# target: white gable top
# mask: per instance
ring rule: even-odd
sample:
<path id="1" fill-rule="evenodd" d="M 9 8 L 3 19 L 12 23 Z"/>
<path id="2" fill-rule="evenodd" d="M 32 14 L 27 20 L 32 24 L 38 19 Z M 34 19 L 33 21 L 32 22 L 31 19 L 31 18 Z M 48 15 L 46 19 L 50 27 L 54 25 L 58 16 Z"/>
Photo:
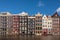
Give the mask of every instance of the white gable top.
<path id="1" fill-rule="evenodd" d="M 42 16 L 45 17 L 46 17 L 46 15 Z"/>
<path id="2" fill-rule="evenodd" d="M 0 15 L 11 15 L 11 13 L 9 12 L 0 12 Z"/>
<path id="3" fill-rule="evenodd" d="M 47 16 L 45 15 L 41 18 L 43 19 L 47 19 Z"/>
<path id="4" fill-rule="evenodd" d="M 35 16 L 41 16 L 43 15 L 38 12 Z"/>
<path id="5" fill-rule="evenodd" d="M 24 12 L 19 13 L 20 16 L 25 16 L 29 14 L 25 12 Z"/>

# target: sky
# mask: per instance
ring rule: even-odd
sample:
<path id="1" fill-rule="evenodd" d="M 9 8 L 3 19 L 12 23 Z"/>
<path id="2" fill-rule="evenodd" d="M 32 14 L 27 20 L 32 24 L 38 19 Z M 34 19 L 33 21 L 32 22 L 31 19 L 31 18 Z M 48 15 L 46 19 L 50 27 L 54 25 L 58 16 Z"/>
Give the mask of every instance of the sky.
<path id="1" fill-rule="evenodd" d="M 9 12 L 13 14 L 17 14 L 23 12 L 23 11 L 28 13 L 29 15 L 33 15 L 39 12 L 44 15 L 44 14 L 47 15 L 51 15 L 55 13 L 57 9 L 58 12 L 60 9 L 60 0 L 0 0 L 0 12 Z"/>

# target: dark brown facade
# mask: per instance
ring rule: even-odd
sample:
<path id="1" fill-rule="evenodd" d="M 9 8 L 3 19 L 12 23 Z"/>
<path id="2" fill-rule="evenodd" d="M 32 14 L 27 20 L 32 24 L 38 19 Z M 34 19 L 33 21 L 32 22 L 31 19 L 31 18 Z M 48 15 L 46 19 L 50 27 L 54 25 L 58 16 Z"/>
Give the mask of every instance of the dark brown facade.
<path id="1" fill-rule="evenodd" d="M 20 24 L 19 23 L 20 19 L 19 21 L 19 16 L 17 15 L 13 15 L 13 21 L 12 30 L 12 34 L 19 34 L 19 30 L 20 26 L 19 27 Z"/>
<path id="2" fill-rule="evenodd" d="M 59 18 L 59 30 L 60 30 L 60 16 Z M 59 35 L 60 35 L 60 31 L 59 31 Z"/>
<path id="3" fill-rule="evenodd" d="M 28 17 L 28 34 L 33 35 L 31 34 L 35 34 L 35 17 Z"/>
<path id="4" fill-rule="evenodd" d="M 20 23 L 19 21 L 20 27 L 20 34 L 28 34 L 28 16 L 20 16 Z"/>
<path id="5" fill-rule="evenodd" d="M 59 22 L 60 22 L 59 18 L 60 20 L 60 18 L 57 12 L 53 15 L 52 16 L 52 34 L 55 35 L 59 35 L 60 27 Z"/>

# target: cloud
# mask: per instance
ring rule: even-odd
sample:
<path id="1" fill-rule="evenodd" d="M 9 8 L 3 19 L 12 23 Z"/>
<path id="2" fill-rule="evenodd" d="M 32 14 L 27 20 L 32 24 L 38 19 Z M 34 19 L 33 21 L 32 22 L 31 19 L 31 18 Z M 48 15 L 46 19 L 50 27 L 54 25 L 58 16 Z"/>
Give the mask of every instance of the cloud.
<path id="1" fill-rule="evenodd" d="M 60 15 L 60 7 L 56 10 L 59 15 Z"/>
<path id="2" fill-rule="evenodd" d="M 38 7 L 44 6 L 44 2 L 43 4 L 42 1 L 39 1 L 38 3 Z"/>
<path id="3" fill-rule="evenodd" d="M 57 12 L 60 12 L 60 6 L 57 10 Z"/>

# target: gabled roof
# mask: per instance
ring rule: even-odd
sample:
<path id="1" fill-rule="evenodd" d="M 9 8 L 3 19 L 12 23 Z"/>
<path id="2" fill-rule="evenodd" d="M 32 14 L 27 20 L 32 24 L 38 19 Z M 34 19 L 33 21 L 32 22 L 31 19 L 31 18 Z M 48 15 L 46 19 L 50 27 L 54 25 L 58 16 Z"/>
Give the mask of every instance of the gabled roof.
<path id="1" fill-rule="evenodd" d="M 54 17 L 59 17 L 58 13 L 56 12 L 51 16 Z"/>

